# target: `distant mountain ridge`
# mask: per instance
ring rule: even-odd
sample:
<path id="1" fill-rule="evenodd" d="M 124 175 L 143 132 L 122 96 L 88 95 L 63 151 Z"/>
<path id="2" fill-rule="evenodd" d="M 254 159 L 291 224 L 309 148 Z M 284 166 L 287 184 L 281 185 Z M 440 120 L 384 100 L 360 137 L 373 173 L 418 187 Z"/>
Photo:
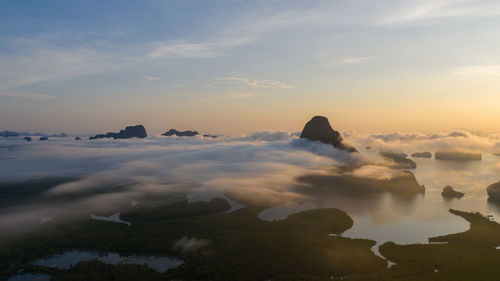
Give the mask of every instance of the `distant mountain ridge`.
<path id="1" fill-rule="evenodd" d="M 89 138 L 89 140 L 99 139 L 104 138 L 123 139 L 134 138 L 143 138 L 147 137 L 147 134 L 145 129 L 143 125 L 136 125 L 134 126 L 128 126 L 123 130 L 119 130 L 121 131 L 117 133 L 111 132 L 109 132 L 105 134 L 99 134 Z"/>
<path id="2" fill-rule="evenodd" d="M 188 131 L 179 131 L 175 129 L 171 129 L 168 131 L 161 135 L 164 136 L 172 136 L 187 137 L 191 137 L 197 135 L 199 135 L 200 134 L 196 131 L 186 130 Z"/>
<path id="3" fill-rule="evenodd" d="M 190 137 L 198 135 L 200 135 L 201 134 L 197 131 L 193 131 L 189 130 L 185 131 L 179 131 L 175 129 L 171 129 L 161 135 L 164 136 L 171 136 L 186 137 Z M 203 137 L 217 138 L 217 136 L 213 135 L 204 134 Z"/>
<path id="4" fill-rule="evenodd" d="M 1 137 L 20 137 L 29 136 L 48 137 L 67 137 L 67 134 L 63 133 L 59 134 L 46 134 L 38 133 L 20 132 L 12 131 L 4 130 L 6 131 L 1 131 L 0 134 Z"/>

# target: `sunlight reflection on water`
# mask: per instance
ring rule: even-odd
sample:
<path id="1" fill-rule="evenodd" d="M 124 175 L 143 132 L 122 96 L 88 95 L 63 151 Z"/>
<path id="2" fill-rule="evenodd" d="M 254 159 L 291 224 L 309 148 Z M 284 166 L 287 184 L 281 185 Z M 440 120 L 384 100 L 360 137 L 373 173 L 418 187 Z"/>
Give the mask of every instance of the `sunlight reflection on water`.
<path id="1" fill-rule="evenodd" d="M 500 158 L 489 155 L 483 155 L 483 161 L 467 162 L 459 162 L 437 161 L 433 159 L 426 159 L 414 158 L 418 166 L 414 172 L 419 183 L 426 185 L 426 194 L 408 198 L 403 198 L 389 194 L 364 198 L 343 197 L 337 196 L 333 198 L 313 198 L 303 202 L 292 202 L 264 210 L 259 214 L 259 218 L 269 221 L 283 219 L 291 214 L 310 209 L 333 207 L 346 211 L 354 220 L 354 226 L 341 235 L 353 238 L 365 238 L 377 241 L 378 246 L 388 241 L 393 241 L 400 244 L 421 243 L 428 243 L 428 238 L 436 236 L 465 231 L 469 228 L 469 223 L 461 218 L 449 213 L 449 209 L 480 212 L 484 215 L 490 214 L 497 220 L 500 216 L 499 206 L 487 202 L 486 186 L 499 180 L 498 175 L 499 168 L 497 164 Z M 457 190 L 466 193 L 465 197 L 459 200 L 444 200 L 440 193 L 445 185 L 451 185 Z"/>

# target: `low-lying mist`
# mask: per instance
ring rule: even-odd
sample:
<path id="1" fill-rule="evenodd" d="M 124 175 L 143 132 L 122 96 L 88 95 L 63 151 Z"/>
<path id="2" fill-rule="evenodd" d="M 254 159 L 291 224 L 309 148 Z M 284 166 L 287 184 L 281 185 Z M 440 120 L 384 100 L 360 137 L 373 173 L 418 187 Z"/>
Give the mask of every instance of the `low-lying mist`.
<path id="1" fill-rule="evenodd" d="M 414 152 L 429 151 L 433 153 L 437 151 L 460 151 L 471 152 L 494 153 L 500 152 L 500 133 L 486 134 L 476 134 L 461 130 L 457 130 L 445 133 L 428 134 L 414 133 L 402 133 L 402 132 L 383 134 L 363 134 L 353 131 L 343 132 L 344 137 L 361 148 L 368 146 L 375 150 L 390 151 L 403 151 L 409 154 Z"/>
<path id="2" fill-rule="evenodd" d="M 230 138 L 176 137 L 151 137 L 144 139 L 75 141 L 69 138 L 55 139 L 44 142 L 24 142 L 19 139 L 0 139 L 0 191 L 4 192 L 16 182 L 45 178 L 66 178 L 60 182 L 42 190 L 35 190 L 33 198 L 19 198 L 18 202 L 0 206 L 0 234 L 25 232 L 38 229 L 41 224 L 47 225 L 82 219 L 89 219 L 90 215 L 110 215 L 126 208 L 133 208 L 138 204 L 148 204 L 156 199 L 155 203 L 167 196 L 174 194 L 207 200 L 229 194 L 241 198 L 264 199 L 276 204 L 292 200 L 300 200 L 309 194 L 298 191 L 297 186 L 305 185 L 318 180 L 309 176 L 333 176 L 347 166 L 354 167 L 345 171 L 350 177 L 386 181 L 401 172 L 383 165 L 388 161 L 375 153 L 349 153 L 335 149 L 331 145 L 299 139 L 297 133 L 277 132 L 261 132 L 245 137 Z M 460 131 L 432 135 L 414 134 L 363 135 L 355 132 L 343 133 L 345 140 L 359 148 L 370 146 L 372 151 L 381 150 L 395 150 L 410 153 L 417 151 L 433 151 L 446 149 L 494 152 L 500 147 L 500 135 L 482 136 Z M 304 174 L 315 181 L 304 182 Z"/>

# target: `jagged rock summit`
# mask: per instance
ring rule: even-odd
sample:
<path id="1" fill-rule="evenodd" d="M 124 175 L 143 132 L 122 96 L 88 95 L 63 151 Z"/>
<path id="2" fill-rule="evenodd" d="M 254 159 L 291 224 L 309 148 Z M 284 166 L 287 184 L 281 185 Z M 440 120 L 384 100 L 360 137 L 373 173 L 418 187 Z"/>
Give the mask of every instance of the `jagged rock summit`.
<path id="1" fill-rule="evenodd" d="M 135 138 L 143 138 L 147 137 L 147 134 L 145 129 L 144 126 L 140 125 L 135 125 L 137 126 L 127 126 L 124 130 L 120 130 L 120 132 L 119 133 L 109 132 L 105 134 L 99 134 L 95 136 L 89 138 L 90 140 L 104 138 L 122 139 Z"/>
<path id="2" fill-rule="evenodd" d="M 300 138 L 304 138 L 313 141 L 320 141 L 324 143 L 333 145 L 335 148 L 347 151 L 348 152 L 358 152 L 355 148 L 348 144 L 343 143 L 343 139 L 340 133 L 332 128 L 327 118 L 323 116 L 315 116 L 308 122 L 307 122 L 301 134 Z"/>
<path id="3" fill-rule="evenodd" d="M 175 129 L 171 129 L 168 131 L 161 135 L 164 136 L 168 136 L 187 137 L 192 137 L 201 134 L 197 131 L 193 131 L 189 130 L 185 131 L 179 131 Z M 210 138 L 217 138 L 217 136 L 215 135 L 204 134 L 201 136 L 205 137 Z"/>
<path id="4" fill-rule="evenodd" d="M 166 136 L 175 136 L 173 135 L 180 137 L 189 137 L 197 135 L 199 135 L 200 134 L 196 131 L 186 130 L 188 131 L 179 131 L 175 129 L 171 129 L 163 134 L 161 135 Z"/>

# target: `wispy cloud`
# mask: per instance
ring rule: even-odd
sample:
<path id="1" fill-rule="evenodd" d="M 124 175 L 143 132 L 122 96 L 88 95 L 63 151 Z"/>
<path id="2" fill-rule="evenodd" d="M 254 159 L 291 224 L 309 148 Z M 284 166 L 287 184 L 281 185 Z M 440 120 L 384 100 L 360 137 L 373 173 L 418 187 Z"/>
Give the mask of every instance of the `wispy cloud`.
<path id="1" fill-rule="evenodd" d="M 77 48 L 69 49 L 63 49 L 51 46 L 46 47 L 46 42 L 37 42 L 29 41 L 30 47 L 35 48 L 21 55 L 9 56 L 0 56 L 0 90 L 8 92 L 17 92 L 16 88 L 37 83 L 59 81 L 63 81 L 77 77 L 89 75 L 93 75 L 124 68 L 135 64 L 135 60 L 123 54 L 87 49 L 81 49 Z"/>
<path id="2" fill-rule="evenodd" d="M 454 68 L 452 69 L 452 73 L 457 74 L 455 75 L 472 76 L 476 77 L 479 76 L 500 76 L 500 65 L 473 65 L 469 66 L 465 66 Z"/>
<path id="3" fill-rule="evenodd" d="M 352 65 L 365 63 L 372 60 L 378 58 L 375 56 L 351 57 L 348 57 L 340 59 L 334 59 L 327 55 L 321 52 L 319 52 L 314 54 L 314 58 L 323 66 L 327 67 L 331 66 L 344 65 Z"/>
<path id="4" fill-rule="evenodd" d="M 208 58 L 215 57 L 218 52 L 215 44 L 209 42 L 203 43 L 177 42 L 175 41 L 173 42 L 159 43 L 155 44 L 158 45 L 149 53 L 149 57 L 156 59 L 176 57 Z"/>
<path id="5" fill-rule="evenodd" d="M 146 75 L 145 74 L 142 78 L 141 82 L 145 82 L 159 80 L 161 79 L 158 77 Z"/>
<path id="6" fill-rule="evenodd" d="M 232 76 L 228 76 L 230 77 L 224 77 L 216 78 L 217 81 L 223 82 L 227 82 L 231 84 L 237 84 L 244 85 L 248 86 L 252 88 L 276 88 L 287 89 L 294 88 L 294 86 L 286 84 L 283 82 L 275 80 L 270 80 L 254 79 L 246 77 Z"/>
<path id="7" fill-rule="evenodd" d="M 214 36 L 199 42 L 190 42 L 181 40 L 177 40 L 165 42 L 157 42 L 148 54 L 148 57 L 154 59 L 162 59 L 178 57 L 183 58 L 211 58 L 219 56 L 229 49 L 238 46 L 244 45 L 253 40 L 252 38 L 238 34 L 235 34 L 231 36 Z"/>
<path id="8" fill-rule="evenodd" d="M 176 58 L 190 58 L 207 59 L 226 55 L 236 48 L 254 43 L 273 32 L 291 30 L 297 27 L 317 28 L 345 26 L 372 27 L 382 28 L 393 27 L 404 27 L 408 25 L 425 25 L 446 19 L 491 17 L 500 15 L 500 2 L 480 0 L 418 0 L 382 1 L 351 0 L 353 1 L 330 1 L 320 7 L 308 9 L 300 9 L 292 5 L 288 7 L 270 5 L 266 11 L 243 12 L 237 17 L 220 21 L 219 26 L 223 27 L 195 40 L 189 40 L 182 36 L 173 40 L 163 41 L 159 38 L 123 48 L 115 48 L 114 43 L 109 41 L 109 37 L 103 34 L 99 44 L 89 44 L 85 47 L 65 44 L 55 44 L 54 35 L 46 36 L 39 35 L 34 39 L 21 38 L 8 41 L 16 41 L 25 52 L 14 56 L 0 55 L 0 90 L 9 91 L 17 90 L 17 87 L 48 81 L 62 81 L 78 77 L 134 67 L 141 64 Z M 291 86 L 272 80 L 252 80 L 234 76 L 233 82 L 244 83 L 255 88 L 286 88 Z M 353 57 L 340 60 L 330 60 L 326 64 L 358 64 L 368 61 L 374 57 Z M 80 39 L 81 35 L 75 35 L 75 38 Z M 67 36 L 64 39 L 65 43 L 69 41 Z M 106 49 L 101 46 L 111 47 Z M 227 82 L 232 77 L 227 77 Z"/>
<path id="9" fill-rule="evenodd" d="M 372 56 L 370 57 L 356 57 L 346 58 L 333 62 L 324 64 L 325 66 L 338 65 L 348 65 L 361 64 L 374 59 L 377 58 Z"/>
<path id="10" fill-rule="evenodd" d="M 397 25 L 420 24 L 428 24 L 440 20 L 456 18 L 470 18 L 492 16 L 496 16 L 500 15 L 500 4 L 498 1 L 470 0 L 432 0 L 422 1 L 407 0 L 403 1 L 399 1 L 393 8 L 389 10 L 376 22 L 381 25 L 389 25 L 393 26 Z"/>
<path id="11" fill-rule="evenodd" d="M 0 97 L 8 97 L 19 98 L 28 99 L 43 100 L 55 98 L 55 96 L 46 94 L 39 93 L 19 92 L 12 92 L 0 91 Z"/>
<path id="12" fill-rule="evenodd" d="M 232 94 L 225 95 L 224 98 L 232 100 L 237 100 L 246 99 L 254 97 L 254 94 L 252 93 L 230 93 Z"/>

